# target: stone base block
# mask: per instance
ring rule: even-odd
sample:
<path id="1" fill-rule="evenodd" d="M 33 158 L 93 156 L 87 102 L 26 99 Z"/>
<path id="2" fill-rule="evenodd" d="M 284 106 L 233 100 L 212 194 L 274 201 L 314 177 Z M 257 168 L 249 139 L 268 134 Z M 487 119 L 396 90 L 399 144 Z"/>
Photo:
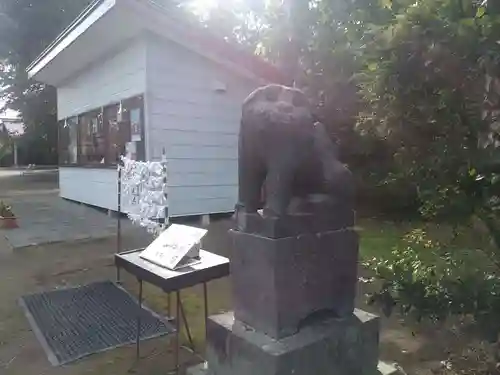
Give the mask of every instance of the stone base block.
<path id="1" fill-rule="evenodd" d="M 357 280 L 358 258 L 358 235 L 353 229 L 314 234 L 304 234 L 300 236 L 280 239 L 274 239 L 232 230 L 233 248 L 231 263 L 231 277 L 232 281 L 234 314 L 236 319 L 275 339 L 280 339 L 298 332 L 301 326 L 316 314 L 336 316 L 342 318 L 353 314 Z"/>
<path id="2" fill-rule="evenodd" d="M 251 329 L 234 319 L 233 313 L 214 316 L 209 319 L 206 357 L 209 375 L 377 375 L 378 359 L 379 320 L 376 316 L 357 310 L 349 318 L 328 320 L 305 327 L 298 333 L 280 340 L 275 340 L 264 334 Z"/>

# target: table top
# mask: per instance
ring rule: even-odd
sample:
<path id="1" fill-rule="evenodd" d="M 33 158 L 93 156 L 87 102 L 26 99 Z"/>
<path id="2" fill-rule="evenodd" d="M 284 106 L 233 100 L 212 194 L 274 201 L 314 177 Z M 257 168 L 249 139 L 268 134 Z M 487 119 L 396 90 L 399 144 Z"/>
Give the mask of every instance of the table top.
<path id="1" fill-rule="evenodd" d="M 120 268 L 124 269 L 135 276 L 140 280 L 150 283 L 162 289 L 167 292 L 179 290 L 220 278 L 228 276 L 230 272 L 229 263 L 229 259 L 200 249 L 200 262 L 187 267 L 176 270 L 171 270 L 157 265 L 141 258 L 140 255 L 143 249 L 136 250 L 115 254 L 115 265 Z"/>

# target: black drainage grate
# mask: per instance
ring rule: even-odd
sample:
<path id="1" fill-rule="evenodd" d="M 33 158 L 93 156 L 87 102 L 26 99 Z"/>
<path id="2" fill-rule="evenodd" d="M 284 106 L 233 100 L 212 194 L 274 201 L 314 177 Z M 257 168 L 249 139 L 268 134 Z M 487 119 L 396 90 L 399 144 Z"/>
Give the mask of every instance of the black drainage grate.
<path id="1" fill-rule="evenodd" d="M 173 333 L 174 329 L 168 322 L 149 310 L 139 308 L 136 300 L 126 291 L 111 281 L 95 283 L 77 288 L 65 289 L 25 296 L 20 299 L 20 304 L 24 309 L 32 328 L 47 354 L 50 362 L 54 365 L 66 364 L 92 354 L 132 343 L 136 341 L 137 315 L 141 313 L 141 340 L 149 339 Z"/>

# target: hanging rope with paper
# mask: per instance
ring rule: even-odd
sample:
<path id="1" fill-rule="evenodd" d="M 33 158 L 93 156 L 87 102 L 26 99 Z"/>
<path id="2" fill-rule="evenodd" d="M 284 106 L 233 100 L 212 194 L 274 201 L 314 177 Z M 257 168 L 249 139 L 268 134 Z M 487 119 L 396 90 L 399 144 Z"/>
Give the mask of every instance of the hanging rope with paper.
<path id="1" fill-rule="evenodd" d="M 121 170 L 122 202 L 124 210 L 129 218 L 132 222 L 146 228 L 151 233 L 158 235 L 168 226 L 168 193 L 167 182 L 168 176 L 166 159 L 160 162 L 141 162 L 122 157 L 122 164 L 118 168 Z"/>

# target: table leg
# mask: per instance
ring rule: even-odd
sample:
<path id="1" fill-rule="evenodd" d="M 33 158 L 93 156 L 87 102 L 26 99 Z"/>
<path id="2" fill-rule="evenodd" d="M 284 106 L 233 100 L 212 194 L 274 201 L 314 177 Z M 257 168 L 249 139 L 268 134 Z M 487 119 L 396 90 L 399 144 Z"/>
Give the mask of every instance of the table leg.
<path id="1" fill-rule="evenodd" d="M 195 349 L 194 344 L 187 319 L 182 302 L 181 300 L 180 304 L 180 308 L 181 314 L 186 332 L 188 337 L 189 342 L 191 346 L 192 351 L 195 352 Z"/>
<path id="2" fill-rule="evenodd" d="M 168 319 L 170 319 L 172 318 L 171 305 L 171 293 L 169 292 L 167 296 L 167 309 Z"/>
<path id="3" fill-rule="evenodd" d="M 179 359 L 180 343 L 180 308 L 181 304 L 180 291 L 176 291 L 176 333 L 175 354 L 175 364 L 176 374 L 179 375 L 180 371 Z"/>
<path id="4" fill-rule="evenodd" d="M 209 316 L 208 307 L 208 298 L 207 285 L 204 281 L 203 285 L 203 289 L 204 305 L 204 317 L 205 331 L 206 341 L 208 338 L 208 333 L 207 329 L 208 325 L 208 314 Z"/>
<path id="5" fill-rule="evenodd" d="M 136 357 L 138 361 L 140 354 L 140 338 L 141 322 L 142 302 L 143 288 L 143 284 L 142 280 L 139 280 L 139 308 L 137 317 L 137 321 L 136 342 Z"/>
<path id="6" fill-rule="evenodd" d="M 117 266 L 116 269 L 116 275 L 117 283 L 120 284 L 121 284 L 121 274 L 120 270 L 121 271 L 120 267 Z"/>

